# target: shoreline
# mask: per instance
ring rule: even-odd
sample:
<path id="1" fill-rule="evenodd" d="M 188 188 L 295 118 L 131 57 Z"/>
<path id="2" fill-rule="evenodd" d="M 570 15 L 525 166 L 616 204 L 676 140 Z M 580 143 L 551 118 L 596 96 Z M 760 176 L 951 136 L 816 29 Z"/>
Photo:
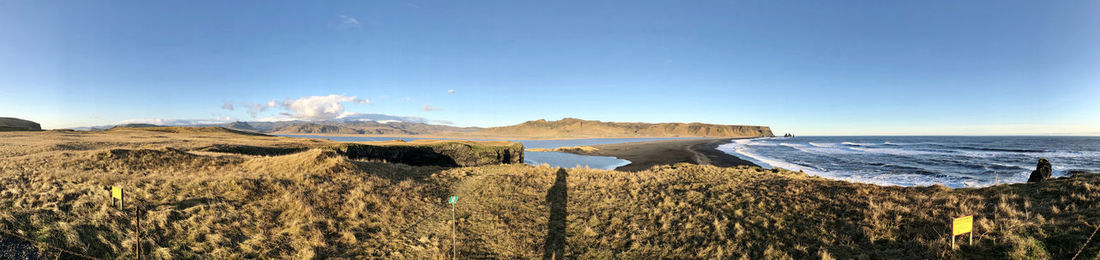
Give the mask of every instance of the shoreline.
<path id="1" fill-rule="evenodd" d="M 638 171 L 645 170 L 657 165 L 669 165 L 683 162 L 701 165 L 712 165 L 722 167 L 730 167 L 743 165 L 760 167 L 751 162 L 718 150 L 717 147 L 723 144 L 730 143 L 736 139 L 746 139 L 744 138 L 712 138 L 710 139 L 671 140 L 595 145 L 589 146 L 597 149 L 584 151 L 580 150 L 562 151 L 568 153 L 583 155 L 610 156 L 630 161 L 632 163 L 613 169 L 619 171 Z"/>

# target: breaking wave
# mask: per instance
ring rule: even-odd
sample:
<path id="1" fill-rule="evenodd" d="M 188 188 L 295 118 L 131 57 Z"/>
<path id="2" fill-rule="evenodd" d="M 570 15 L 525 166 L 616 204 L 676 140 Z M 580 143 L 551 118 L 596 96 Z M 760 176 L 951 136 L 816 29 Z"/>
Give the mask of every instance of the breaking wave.
<path id="1" fill-rule="evenodd" d="M 941 184 L 953 187 L 977 187 L 1009 182 L 1025 182 L 1039 157 L 1047 158 L 1054 163 L 1054 176 L 1064 176 L 1071 170 L 1100 171 L 1100 137 L 796 137 L 792 138 L 774 138 L 744 139 L 720 146 L 719 150 L 741 157 L 764 167 L 776 167 L 802 171 L 824 177 L 877 184 L 909 186 Z"/>

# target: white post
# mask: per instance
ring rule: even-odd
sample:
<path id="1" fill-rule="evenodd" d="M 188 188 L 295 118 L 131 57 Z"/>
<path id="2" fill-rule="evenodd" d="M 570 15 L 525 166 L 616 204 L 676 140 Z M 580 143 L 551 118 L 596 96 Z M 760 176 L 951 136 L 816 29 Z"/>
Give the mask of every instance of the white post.
<path id="1" fill-rule="evenodd" d="M 456 224 L 455 211 L 455 207 L 454 203 L 451 204 L 452 212 L 452 259 L 456 259 L 457 252 L 456 245 Z"/>

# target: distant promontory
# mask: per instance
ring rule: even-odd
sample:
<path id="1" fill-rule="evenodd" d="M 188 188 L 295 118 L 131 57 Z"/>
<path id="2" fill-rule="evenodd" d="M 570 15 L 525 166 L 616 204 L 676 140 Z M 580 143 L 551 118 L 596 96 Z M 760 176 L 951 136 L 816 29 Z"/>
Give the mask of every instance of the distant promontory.
<path id="1" fill-rule="evenodd" d="M 698 123 L 650 123 L 628 122 L 607 122 L 569 118 L 554 121 L 541 120 L 529 121 L 516 125 L 481 129 L 469 134 L 474 135 L 509 137 L 534 137 L 557 138 L 565 137 L 574 138 L 598 138 L 669 137 L 729 137 L 733 138 L 748 137 L 770 137 L 774 136 L 769 127 L 765 126 L 730 125 L 722 125 Z"/>

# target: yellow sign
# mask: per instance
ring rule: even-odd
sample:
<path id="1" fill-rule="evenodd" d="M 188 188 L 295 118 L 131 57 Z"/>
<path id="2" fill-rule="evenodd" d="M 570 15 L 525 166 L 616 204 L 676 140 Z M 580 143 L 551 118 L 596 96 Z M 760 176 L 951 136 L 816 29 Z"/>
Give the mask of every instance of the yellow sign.
<path id="1" fill-rule="evenodd" d="M 952 233 L 954 237 L 955 236 L 965 234 L 972 231 L 973 221 L 973 215 L 969 215 L 971 216 L 967 216 L 956 218 L 953 221 Z"/>
<path id="2" fill-rule="evenodd" d="M 112 186 L 111 191 L 112 196 L 113 198 L 121 200 L 123 197 L 123 195 L 122 188 L 117 186 Z"/>

